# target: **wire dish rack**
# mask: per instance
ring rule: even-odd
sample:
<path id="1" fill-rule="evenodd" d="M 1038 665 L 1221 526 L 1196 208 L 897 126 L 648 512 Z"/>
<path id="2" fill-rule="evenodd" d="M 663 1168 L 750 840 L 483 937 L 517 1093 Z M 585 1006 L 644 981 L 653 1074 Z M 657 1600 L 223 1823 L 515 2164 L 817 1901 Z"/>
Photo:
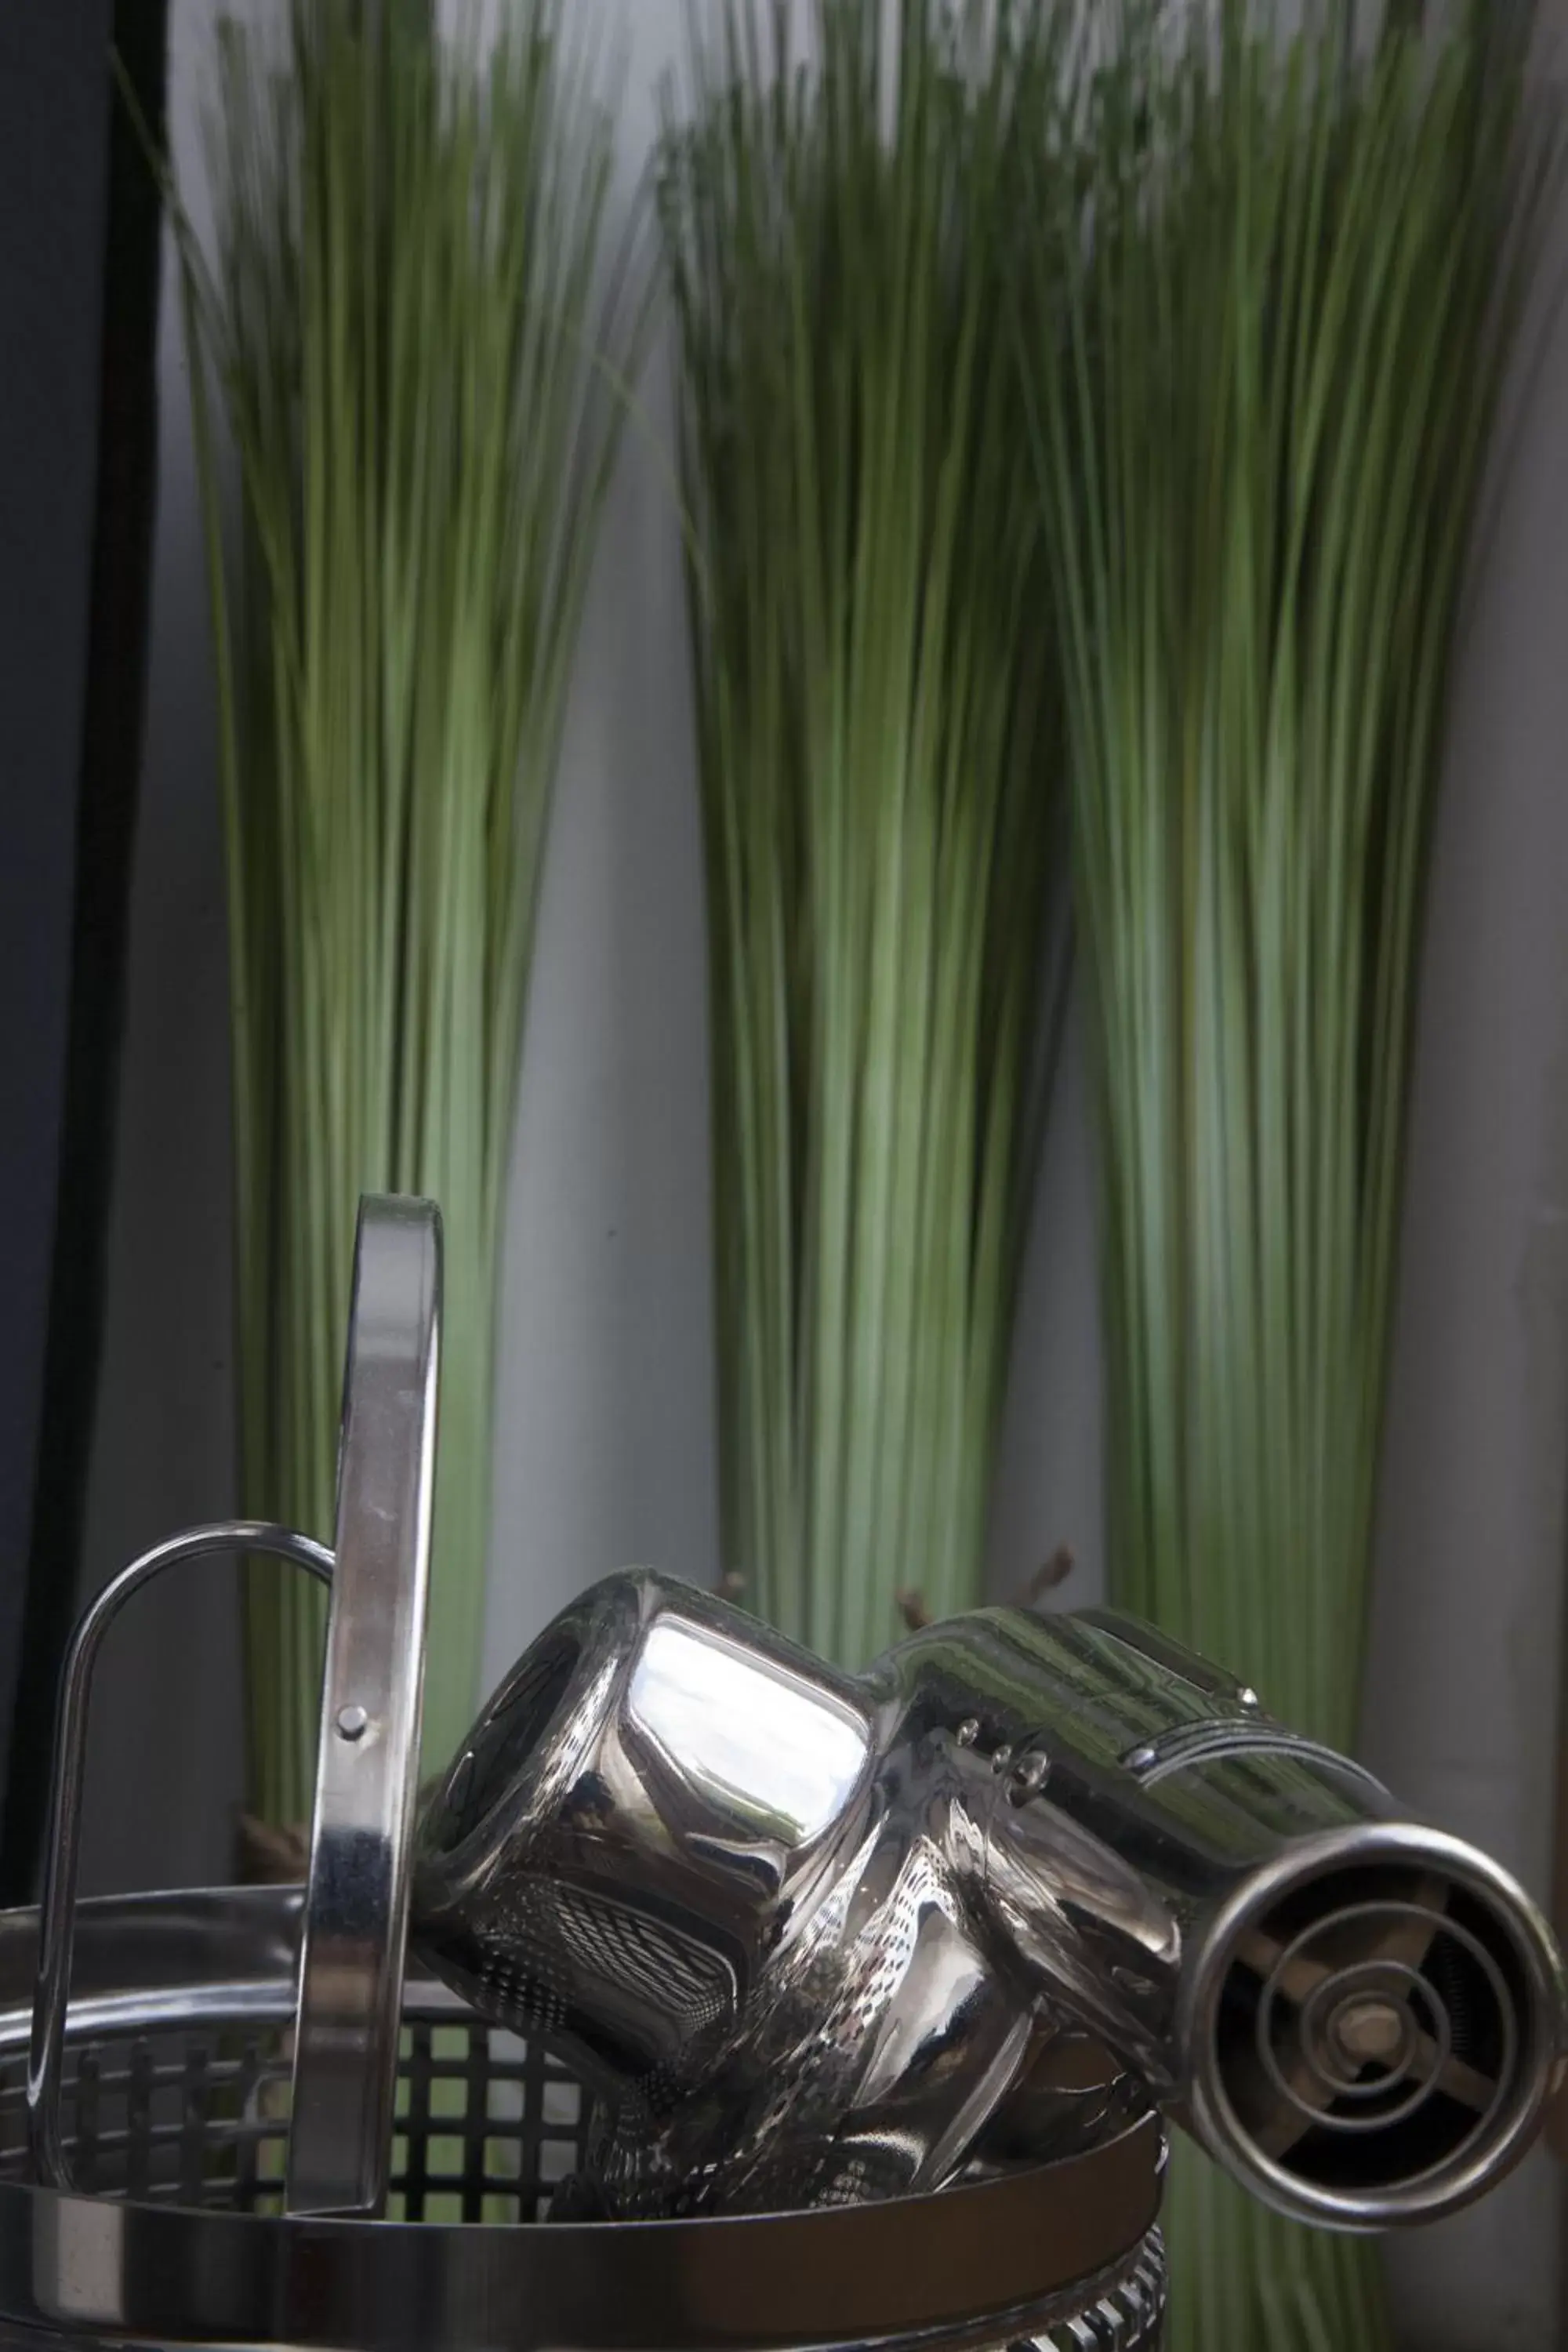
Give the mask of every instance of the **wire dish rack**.
<path id="1" fill-rule="evenodd" d="M 335 1549 L 255 1522 L 191 1530 L 131 1564 L 79 1625 L 64 1674 L 44 1897 L 38 1909 L 0 1913 L 0 2342 L 232 2347 L 275 2352 L 803 2352 L 805 2347 L 968 2352 L 1015 2345 L 1049 2352 L 1152 2352 L 1160 2338 L 1164 2267 L 1156 2224 L 1165 2150 L 1152 2116 L 1068 2161 L 998 2168 L 931 2194 L 782 2213 L 622 2221 L 557 2219 L 595 2128 L 593 2095 L 548 2049 L 483 2022 L 449 1990 L 405 1969 L 428 1553 L 440 1289 L 439 1223 L 427 1204 L 368 1201 L 363 1208 L 346 1370 Z M 98 1646 L 120 1609 L 153 1574 L 221 1550 L 272 1550 L 331 1583 L 320 1755 L 309 1879 L 303 1887 L 199 1890 L 76 1903 L 76 1861 L 88 1699 Z"/>

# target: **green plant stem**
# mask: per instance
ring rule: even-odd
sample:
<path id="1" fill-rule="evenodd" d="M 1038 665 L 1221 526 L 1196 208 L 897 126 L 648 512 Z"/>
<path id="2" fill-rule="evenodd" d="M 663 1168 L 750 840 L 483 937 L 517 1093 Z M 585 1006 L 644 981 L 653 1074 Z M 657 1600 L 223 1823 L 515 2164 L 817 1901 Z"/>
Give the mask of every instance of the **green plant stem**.
<path id="1" fill-rule="evenodd" d="M 522 0 L 487 55 L 473 32 L 444 47 L 419 9 L 362 10 L 350 0 L 299 0 L 259 30 L 224 25 L 209 143 L 219 226 L 210 257 L 177 214 L 215 623 L 231 958 L 241 1505 L 328 1537 L 333 1525 L 339 1395 L 357 1201 L 366 1190 L 431 1194 L 445 1215 L 446 1318 L 426 1719 L 426 1761 L 439 1764 L 468 1724 L 476 1694 L 489 1524 L 495 1283 L 540 863 L 573 651 L 620 413 L 597 375 L 597 358 L 629 366 L 641 330 L 604 254 L 611 138 L 558 0 Z M 308 1819 L 314 1769 L 322 1608 L 303 1581 L 262 1562 L 250 1569 L 246 1631 L 251 1810 L 277 1825 Z M 237 516 L 227 529 L 222 419 L 237 472 Z"/>
<path id="2" fill-rule="evenodd" d="M 1064 635 L 1074 788 L 1074 870 L 1096 1041 L 1108 1395 L 1107 1467 L 1111 1575 L 1117 1598 L 1255 1681 L 1279 1716 L 1342 1748 L 1354 1742 L 1391 1313 L 1422 887 L 1469 529 L 1538 210 L 1543 156 L 1523 110 L 1521 10 L 1507 40 L 1479 6 L 1430 33 L 1402 16 L 1349 52 L 1331 15 L 1285 37 L 1248 0 L 1226 0 L 1180 35 L 1142 5 L 1105 12 L 1100 49 L 1045 121 L 1037 292 L 1028 312 L 1035 429 Z M 1268 2218 L 1184 2149 L 1173 2170 L 1171 2352 L 1366 2352 L 1388 2340 L 1373 2256 Z"/>
<path id="3" fill-rule="evenodd" d="M 913 0 L 892 27 L 874 0 L 826 0 L 810 11 L 811 67 L 795 46 L 804 11 L 734 6 L 695 19 L 690 118 L 668 121 L 658 185 L 679 338 L 682 491 L 692 520 L 689 582 L 709 885 L 725 1557 L 752 1605 L 822 1651 L 860 1664 L 897 1633 L 900 1591 L 940 1616 L 976 1599 L 1032 1154 L 1045 926 L 1059 767 L 1057 701 L 1037 646 L 1047 591 L 1040 534 L 1019 481 L 1024 427 L 1014 333 L 1013 48 L 976 6 Z"/>

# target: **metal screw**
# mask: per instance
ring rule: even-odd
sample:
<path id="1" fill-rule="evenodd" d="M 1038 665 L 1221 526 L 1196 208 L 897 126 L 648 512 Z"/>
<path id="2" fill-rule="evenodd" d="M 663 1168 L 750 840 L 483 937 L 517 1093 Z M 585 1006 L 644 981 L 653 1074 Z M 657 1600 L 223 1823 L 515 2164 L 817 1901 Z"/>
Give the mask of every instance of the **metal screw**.
<path id="1" fill-rule="evenodd" d="M 978 1738 L 981 1727 L 978 1718 L 971 1717 L 963 1720 L 957 1727 L 954 1737 L 957 1746 L 966 1748 L 973 1747 Z"/>
<path id="2" fill-rule="evenodd" d="M 1331 2020 L 1331 2030 L 1335 2043 L 1345 2057 L 1356 2063 L 1391 2062 L 1398 2056 L 1405 2038 L 1405 2023 L 1401 2008 L 1386 1998 L 1371 1996 L 1350 1999 L 1340 2007 Z"/>
<path id="3" fill-rule="evenodd" d="M 369 1719 L 367 1711 L 363 1706 L 357 1703 L 351 1703 L 341 1707 L 336 1717 L 336 1727 L 339 1736 L 347 1742 L 356 1742 L 362 1738 L 367 1727 Z"/>

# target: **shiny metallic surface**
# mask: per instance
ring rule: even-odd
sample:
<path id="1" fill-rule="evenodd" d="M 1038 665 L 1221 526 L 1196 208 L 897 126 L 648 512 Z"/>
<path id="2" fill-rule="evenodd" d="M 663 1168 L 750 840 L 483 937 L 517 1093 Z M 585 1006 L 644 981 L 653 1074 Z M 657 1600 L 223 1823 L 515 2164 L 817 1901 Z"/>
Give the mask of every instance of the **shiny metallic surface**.
<path id="1" fill-rule="evenodd" d="M 128 1565 L 102 1590 L 79 1621 L 65 1658 L 58 1715 L 49 1814 L 46 1831 L 41 1921 L 29 2029 L 30 2046 L 26 2094 L 33 2160 L 39 2178 L 56 2187 L 69 2188 L 70 2177 L 58 2124 L 58 2086 L 72 1969 L 72 1944 L 89 1706 L 92 1678 L 102 1641 L 130 1597 L 171 1566 L 217 1556 L 264 1553 L 286 1559 L 324 1580 L 331 1579 L 332 1556 L 323 1546 L 269 1523 L 237 1521 L 194 1528 L 153 1547 Z"/>
<path id="2" fill-rule="evenodd" d="M 286 2202 L 291 2213 L 376 2212 L 384 2193 L 391 2141 L 417 1779 L 436 1443 L 441 1301 L 441 1226 L 430 1202 L 368 1197 L 361 1206 L 346 1353 L 332 1594 L 328 1625 L 314 1811 L 301 1956 Z"/>
<path id="3" fill-rule="evenodd" d="M 517 2223 L 484 2218 L 520 2181 L 497 2153 L 510 2146 L 525 2165 L 543 2137 L 574 2162 L 590 2119 L 567 2075 L 538 2048 L 478 2024 L 445 1988 L 415 1979 L 407 1987 L 405 2083 L 396 2196 L 421 2221 L 290 2217 L 279 2213 L 300 1891 L 258 1889 L 116 1899 L 80 1906 L 68 2042 L 73 2130 L 93 2097 L 94 2178 L 134 2194 L 67 2195 L 26 2184 L 25 2135 L 7 2128 L 9 2067 L 19 2089 L 37 1950 L 36 1914 L 0 1914 L 0 2326 L 36 2328 L 65 2340 L 302 2347 L 302 2352 L 541 2352 L 564 2345 L 622 2352 L 768 2352 L 840 2344 L 953 2352 L 1026 2342 L 1142 2352 L 1156 2340 L 1144 2325 L 1163 2276 L 1154 2224 L 1163 2157 L 1158 2126 L 1146 2118 L 1082 2158 L 999 2169 L 931 2197 L 816 2212 L 634 2223 Z M 441 2218 L 449 2203 L 475 2218 Z"/>
<path id="4" fill-rule="evenodd" d="M 1040 2031 L 1041 1997 L 1022 1973 L 994 1967 L 973 1902 L 984 1871 L 984 1807 L 1009 1801 L 992 1759 L 960 1741 L 963 1709 L 917 1728 L 921 1693 L 840 1676 L 711 1597 L 644 1574 L 611 1580 L 559 1619 L 498 1693 L 423 1826 L 416 1900 L 420 1947 L 433 1966 L 483 2013 L 525 2034 L 544 2033 L 601 2092 L 606 2120 L 594 2164 L 610 2209 L 626 2215 L 758 2211 L 923 2192 L 952 2176 Z M 1121 2131 L 1145 2102 L 1113 2065 L 1100 2118 L 1079 2143 Z"/>
<path id="5" fill-rule="evenodd" d="M 606 2119 L 594 2163 L 616 2210 L 737 2211 L 928 2190 L 987 2149 L 1093 2142 L 1145 2095 L 1164 2103 L 1258 2193 L 1280 2209 L 1352 2230 L 1433 2217 L 1482 2192 L 1528 2145 L 1564 2049 L 1562 1964 L 1538 1913 L 1510 1878 L 1468 1847 L 1398 1819 L 1394 1801 L 1363 1769 L 1268 1719 L 1250 1687 L 1131 1620 L 994 1608 L 914 1633 L 859 1678 L 829 1670 L 714 1596 L 636 1572 L 600 1585 L 542 1635 L 489 1706 L 422 1827 L 415 1932 L 432 1966 L 488 2016 L 549 2037 L 601 2091 Z M 1346 2051 L 1333 2023 L 1359 2004 L 1397 2013 L 1395 2062 Z"/>
<path id="6" fill-rule="evenodd" d="M 1530 2146 L 1562 2061 L 1562 1983 L 1556 1949 L 1513 1881 L 1476 1850 L 1428 1829 L 1391 1820 L 1370 1828 L 1323 1833 L 1236 1887 L 1196 1942 L 1184 1988 L 1182 2031 L 1186 2044 L 1209 2057 L 1192 2075 L 1192 2121 L 1205 2143 L 1268 2203 L 1332 2225 L 1370 2230 L 1435 2218 L 1482 2195 Z M 1339 2031 L 1358 2009 L 1376 2016 L 1384 2053 L 1345 2052 Z"/>
<path id="7" fill-rule="evenodd" d="M 890 1811 L 882 1782 L 889 1704 L 774 1643 L 765 1655 L 700 1603 L 646 1613 L 647 1582 L 624 1581 L 616 1742 L 582 1743 L 606 1664 L 561 1626 L 489 1710 L 490 1740 L 457 1760 L 444 1805 L 487 1812 L 521 1774 L 538 1808 L 563 1799 L 574 1851 L 595 1866 L 545 1890 L 507 1889 L 509 1931 L 538 1929 L 526 2037 L 476 2015 L 448 1985 L 404 1973 L 428 1570 L 440 1295 L 439 1221 L 425 1203 L 367 1202 L 363 1209 L 345 1379 L 335 1551 L 253 1523 L 194 1531 L 135 1562 L 83 1620 L 66 1677 L 46 1915 L 0 1914 L 0 2331 L 61 2343 L 300 2347 L 300 2352 L 796 2352 L 812 2346 L 934 2352 L 1153 2352 L 1164 2284 L 1157 2217 L 1166 2149 L 1158 2119 L 1102 2045 L 1070 2025 L 1054 2030 L 1030 1986 L 985 1967 L 963 1891 L 984 1846 L 960 1829 L 942 1775 Z M 331 1580 L 310 1882 L 304 1890 L 201 1891 L 73 1905 L 85 1712 L 96 1649 L 122 1601 L 167 1564 L 230 1548 L 275 1549 Z M 744 1988 L 762 1986 L 773 2011 L 763 2069 L 816 2041 L 816 2062 L 763 2080 L 756 2053 L 702 2084 L 687 2072 L 693 2042 L 725 2042 Z M 999 1802 L 1026 1806 L 1049 1780 L 1048 1754 L 1026 1741 L 976 1765 Z M 680 2165 L 718 2130 L 734 2167 L 721 2200 Z M 585 2080 L 561 2056 L 564 1999 L 601 2041 Z M 1000 2084 L 1019 2080 L 1013 2130 L 976 2144 Z M 564 1749 L 533 1754 L 570 1688 Z M 858 1825 L 855 1872 L 839 1868 L 846 1818 Z M 631 1864 L 658 1860 L 657 1905 Z"/>
<path id="8" fill-rule="evenodd" d="M 1168 2288 L 1163 2242 L 1158 2232 L 1152 2232 L 1133 2264 L 1089 2293 L 1079 2309 L 1032 2340 L 1035 2352 L 1157 2352 L 1162 2342 Z"/>
<path id="9" fill-rule="evenodd" d="M 384 2189 L 390 2147 L 416 1784 L 434 1458 L 440 1296 L 440 1219 L 428 1202 L 372 1198 L 363 1202 L 345 1370 L 336 1557 L 314 1540 L 266 1523 L 236 1521 L 194 1529 L 157 1546 L 121 1571 L 82 1615 L 66 1657 L 58 1724 L 27 2084 L 30 2137 L 37 2177 L 61 2189 L 72 2185 L 58 2119 L 58 2085 L 67 2012 L 88 1709 L 92 1675 L 104 1636 L 131 1596 L 170 1566 L 219 1555 L 271 1553 L 291 1560 L 331 1584 L 320 1759 L 299 1987 L 287 2199 L 293 2211 L 376 2210 Z"/>

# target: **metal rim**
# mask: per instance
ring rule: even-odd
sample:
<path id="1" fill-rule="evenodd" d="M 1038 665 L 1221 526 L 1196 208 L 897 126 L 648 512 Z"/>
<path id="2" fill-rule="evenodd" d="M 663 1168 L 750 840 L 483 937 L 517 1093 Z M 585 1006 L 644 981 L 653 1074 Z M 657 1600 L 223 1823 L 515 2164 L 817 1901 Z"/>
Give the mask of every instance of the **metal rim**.
<path id="1" fill-rule="evenodd" d="M 1152 2232 L 1131 2263 L 1121 2266 L 1114 2277 L 1089 2283 L 1078 2311 L 1035 2338 L 1031 2352 L 1158 2352 L 1167 2300 L 1167 2276 L 1163 2234 L 1157 2230 Z M 1021 2347 L 1009 2347 L 1009 2352 L 1021 2352 Z"/>
<path id="2" fill-rule="evenodd" d="M 431 1202 L 369 1195 L 361 1202 L 345 1359 L 333 1577 L 327 1634 L 310 1862 L 299 1974 L 299 2009 L 285 2200 L 294 2213 L 380 2210 L 384 2197 L 392 2128 L 417 1791 L 434 1475 L 441 1303 L 441 1224 Z"/>
<path id="3" fill-rule="evenodd" d="M 1147 2117 L 1117 2141 L 1079 2158 L 923 2197 L 793 2214 L 662 2221 L 458 2225 L 196 2212 L 0 2183 L 0 2316 L 12 2325 L 162 2345 L 286 2345 L 303 2352 L 452 2352 L 481 2343 L 494 2352 L 543 2352 L 546 2347 L 593 2345 L 600 2352 L 761 2352 L 838 2344 L 978 2346 L 1024 2338 L 1054 2323 L 1065 2291 L 1134 2255 L 1156 2220 L 1163 2158 L 1159 2125 Z"/>
<path id="4" fill-rule="evenodd" d="M 1455 1837 L 1412 1824 L 1384 1823 L 1323 1834 L 1292 1849 L 1223 1908 L 1206 1931 L 1185 1990 L 1180 2028 L 1194 2126 L 1205 2147 L 1254 2196 L 1289 2218 L 1325 2224 L 1350 2235 L 1373 2233 L 1394 2224 L 1436 2221 L 1466 2207 L 1517 2165 L 1531 2146 L 1542 2107 L 1563 2070 L 1564 2051 L 1555 2032 L 1543 2032 L 1543 2020 L 1564 2013 L 1561 1968 L 1549 1932 L 1517 1882 L 1498 1864 Z M 1442 1872 L 1479 1899 L 1497 1904 L 1524 1979 L 1529 2006 L 1510 2112 L 1496 2111 L 1491 2137 L 1482 2147 L 1471 2142 L 1432 2169 L 1402 2180 L 1390 2191 L 1357 2190 L 1353 2200 L 1292 2169 L 1259 2147 L 1234 2111 L 1222 2082 L 1208 2064 L 1222 1994 L 1240 1938 L 1289 1891 L 1345 1864 L 1378 1864 Z"/>

